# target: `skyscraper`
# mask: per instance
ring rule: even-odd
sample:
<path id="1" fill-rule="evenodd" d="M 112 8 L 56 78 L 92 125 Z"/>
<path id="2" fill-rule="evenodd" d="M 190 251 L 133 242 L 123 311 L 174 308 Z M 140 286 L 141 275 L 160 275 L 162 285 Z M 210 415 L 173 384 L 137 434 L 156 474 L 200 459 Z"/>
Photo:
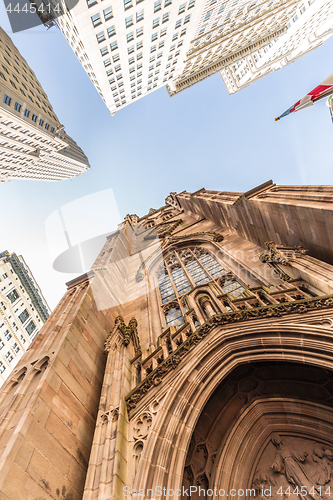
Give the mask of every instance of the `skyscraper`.
<path id="1" fill-rule="evenodd" d="M 15 253 L 9 254 L 8 250 L 0 253 L 0 386 L 7 379 L 24 353 L 27 349 L 49 316 L 50 310 L 48 305 L 30 270 L 22 256 L 17 256 Z"/>
<path id="2" fill-rule="evenodd" d="M 206 191 L 170 193 L 163 206 L 142 217 L 130 214 L 107 240 L 91 271 L 68 283 L 68 290 L 0 392 L 0 500 L 123 500 L 129 498 L 176 500 L 226 499 L 277 498 L 292 491 L 294 500 L 327 500 L 332 489 L 333 429 L 333 366 L 332 343 L 333 311 L 333 186 L 278 186 L 269 181 L 246 192 Z M 160 251 L 155 251 L 156 233 L 159 237 Z"/>
<path id="3" fill-rule="evenodd" d="M 277 37 L 258 49 L 254 50 L 247 55 L 229 63 L 219 71 L 229 93 L 229 95 L 247 86 L 266 75 L 272 71 L 280 69 L 289 64 L 318 47 L 328 38 L 333 34 L 333 2 L 329 0 L 302 1 L 294 8 L 292 16 L 287 23 L 287 31 Z"/>
<path id="4" fill-rule="evenodd" d="M 0 27 L 0 183 L 14 179 L 58 181 L 74 177 L 86 171 L 89 167 L 88 159 L 72 138 L 68 136 L 56 115 L 44 91 L 34 73 L 6 33 Z"/>
<path id="5" fill-rule="evenodd" d="M 112 114 L 126 105 L 165 85 L 170 97 L 215 73 L 220 72 L 230 94 L 243 86 L 292 61 L 316 47 L 331 35 L 332 4 L 330 0 L 208 0 L 159 0 L 155 1 L 117 0 L 106 5 L 99 0 L 87 0 L 78 3 L 62 1 L 56 21 L 61 30 Z M 297 28 L 287 29 L 299 17 Z M 256 62 L 270 49 L 265 61 Z M 327 29 L 323 29 L 323 23 L 327 25 Z"/>

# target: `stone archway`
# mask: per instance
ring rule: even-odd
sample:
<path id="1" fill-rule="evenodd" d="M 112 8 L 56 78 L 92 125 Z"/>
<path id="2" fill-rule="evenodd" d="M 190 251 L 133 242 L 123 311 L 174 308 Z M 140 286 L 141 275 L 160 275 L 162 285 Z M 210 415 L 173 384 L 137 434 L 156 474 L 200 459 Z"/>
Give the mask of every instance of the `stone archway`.
<path id="1" fill-rule="evenodd" d="M 319 500 L 325 496 L 324 492 L 329 485 L 333 493 L 333 372 L 317 367 L 288 362 L 258 362 L 239 366 L 232 371 L 215 390 L 203 409 L 195 427 L 187 454 L 183 475 L 183 487 L 188 492 L 191 485 L 197 488 L 197 492 L 192 493 L 191 500 L 207 498 L 222 499 L 224 490 L 226 500 L 228 491 L 235 490 L 234 499 L 243 500 L 251 495 L 251 488 L 256 489 L 256 495 L 260 495 L 262 487 L 271 488 L 270 495 L 262 496 L 266 500 L 283 500 L 284 496 L 276 493 L 281 486 L 284 492 L 290 485 L 293 491 L 298 487 L 305 486 L 307 493 L 302 499 Z M 290 467 L 295 469 L 288 476 L 288 467 L 282 458 L 289 454 L 290 458 Z M 204 496 L 202 491 L 199 497 L 199 488 L 213 490 L 215 494 Z M 279 446 L 275 441 L 278 434 L 282 440 Z M 303 497 L 295 495 L 291 496 L 291 500 Z M 314 487 L 311 495 L 308 490 Z"/>

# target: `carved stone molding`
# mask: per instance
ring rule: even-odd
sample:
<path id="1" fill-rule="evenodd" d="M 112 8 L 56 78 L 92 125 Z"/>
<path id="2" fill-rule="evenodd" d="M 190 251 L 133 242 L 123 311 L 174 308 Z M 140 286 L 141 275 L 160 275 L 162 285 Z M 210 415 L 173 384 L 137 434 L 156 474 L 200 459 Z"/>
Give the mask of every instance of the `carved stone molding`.
<path id="1" fill-rule="evenodd" d="M 177 198 L 177 194 L 176 192 L 172 192 L 166 197 L 165 201 L 166 205 L 170 205 L 178 210 L 181 210 L 181 206 Z"/>
<path id="2" fill-rule="evenodd" d="M 290 266 L 290 262 L 295 260 L 299 257 L 308 253 L 308 251 L 297 245 L 293 246 L 288 244 L 284 245 L 278 245 L 271 241 L 269 242 L 264 242 L 268 250 L 260 254 L 259 255 L 259 260 L 264 263 L 268 264 L 274 271 L 274 273 L 278 275 L 280 279 L 287 282 L 292 279 L 288 274 L 281 269 L 279 265 Z"/>
<path id="3" fill-rule="evenodd" d="M 307 255 L 309 251 L 298 245 L 292 245 L 288 244 L 282 245 L 278 245 L 271 241 L 265 243 L 268 250 L 260 254 L 259 255 L 259 260 L 264 263 L 274 263 L 289 266 L 291 261 L 295 261 L 299 257 L 303 255 Z"/>
<path id="4" fill-rule="evenodd" d="M 147 376 L 137 387 L 126 396 L 126 401 L 128 410 L 134 408 L 137 404 L 151 388 L 160 384 L 163 378 L 171 371 L 176 368 L 183 358 L 215 328 L 224 325 L 246 321 L 253 319 L 281 317 L 285 315 L 298 313 L 301 314 L 311 311 L 333 307 L 333 295 L 327 295 L 327 296 L 290 302 L 275 304 L 268 306 L 230 312 L 223 314 L 217 314 L 213 316 L 195 332 L 190 335 L 174 352 L 163 361 L 152 371 Z"/>
<path id="5" fill-rule="evenodd" d="M 115 320 L 114 327 L 109 335 L 106 340 L 104 346 L 104 351 L 107 353 L 114 349 L 116 345 L 115 338 L 118 332 L 120 336 L 123 345 L 128 346 L 131 341 L 132 341 L 136 355 L 141 353 L 140 341 L 137 330 L 137 322 L 135 318 L 132 318 L 127 326 L 124 321 L 122 316 L 119 315 Z"/>
<path id="6" fill-rule="evenodd" d="M 114 408 L 106 412 L 103 412 L 100 416 L 100 418 L 102 425 L 110 421 L 114 421 L 118 420 L 119 414 L 119 408 Z"/>
<path id="7" fill-rule="evenodd" d="M 150 412 L 146 411 L 140 415 L 135 421 L 133 427 L 133 432 L 134 438 L 135 440 L 139 440 L 146 439 L 148 435 L 150 429 L 152 425 L 153 418 Z"/>
<path id="8" fill-rule="evenodd" d="M 164 247 L 177 242 L 183 239 L 196 237 L 194 238 L 199 238 L 203 236 L 208 236 L 211 240 L 215 242 L 219 242 L 223 241 L 224 237 L 220 233 L 214 232 L 196 232 L 198 233 L 193 233 L 185 235 L 181 235 L 166 237 L 163 242 L 162 245 Z"/>

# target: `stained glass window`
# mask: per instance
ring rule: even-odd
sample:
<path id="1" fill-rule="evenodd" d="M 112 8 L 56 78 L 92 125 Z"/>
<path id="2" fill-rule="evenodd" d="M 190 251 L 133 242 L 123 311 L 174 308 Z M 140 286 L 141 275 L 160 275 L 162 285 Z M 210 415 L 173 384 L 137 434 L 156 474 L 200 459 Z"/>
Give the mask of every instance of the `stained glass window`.
<path id="1" fill-rule="evenodd" d="M 186 293 L 191 290 L 191 287 L 183 270 L 180 266 L 178 267 L 174 267 L 171 272 L 172 277 L 177 289 L 179 295 L 182 295 Z"/>
<path id="2" fill-rule="evenodd" d="M 193 257 L 191 260 L 187 260 L 186 264 L 185 264 L 187 269 L 189 273 L 193 279 L 196 285 L 200 285 L 205 283 L 209 283 L 210 279 L 204 271 L 196 259 L 195 261 Z"/>
<path id="3" fill-rule="evenodd" d="M 205 268 L 212 276 L 214 278 L 218 277 L 226 273 L 227 272 L 209 253 L 205 251 L 206 252 L 196 252 L 196 255 L 198 259 Z"/>
<path id="4" fill-rule="evenodd" d="M 245 289 L 236 279 L 231 276 L 227 277 L 228 269 L 225 269 L 214 257 L 209 251 L 202 248 L 187 249 L 176 252 L 172 252 L 166 257 L 165 264 L 159 270 L 158 281 L 162 302 L 162 304 L 166 304 L 172 300 L 177 301 L 178 304 L 169 309 L 165 314 L 167 326 L 183 324 L 182 311 L 186 313 L 188 310 L 188 305 L 181 306 L 180 297 L 192 290 L 196 286 L 205 284 L 222 276 L 226 279 L 222 283 L 218 282 L 224 293 L 228 293 L 235 298 L 241 298 Z M 228 305 L 227 310 L 232 310 Z"/>
<path id="5" fill-rule="evenodd" d="M 245 291 L 244 287 L 239 284 L 235 279 L 226 279 L 222 287 L 224 291 L 224 293 L 228 293 L 234 297 L 237 298 L 243 297 L 243 292 Z"/>
<path id="6" fill-rule="evenodd" d="M 164 270 L 165 274 L 161 274 L 158 279 L 159 286 L 162 302 L 163 304 L 168 302 L 173 299 L 175 299 L 175 294 L 173 290 L 171 282 L 166 270 Z"/>
<path id="7" fill-rule="evenodd" d="M 165 315 L 167 327 L 172 326 L 178 326 L 182 325 L 183 321 L 182 315 L 180 309 L 177 307 L 171 307 L 166 313 Z"/>

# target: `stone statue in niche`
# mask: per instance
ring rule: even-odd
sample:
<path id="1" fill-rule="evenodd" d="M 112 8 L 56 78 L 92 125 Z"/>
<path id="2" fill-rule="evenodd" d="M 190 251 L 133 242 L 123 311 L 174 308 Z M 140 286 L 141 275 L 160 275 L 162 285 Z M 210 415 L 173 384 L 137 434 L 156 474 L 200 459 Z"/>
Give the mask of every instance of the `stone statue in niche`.
<path id="1" fill-rule="evenodd" d="M 331 447 L 325 443 L 306 438 L 293 436 L 284 436 L 274 433 L 260 457 L 253 480 L 252 486 L 256 491 L 256 495 L 262 500 L 330 500 L 333 496 L 333 452 Z"/>

